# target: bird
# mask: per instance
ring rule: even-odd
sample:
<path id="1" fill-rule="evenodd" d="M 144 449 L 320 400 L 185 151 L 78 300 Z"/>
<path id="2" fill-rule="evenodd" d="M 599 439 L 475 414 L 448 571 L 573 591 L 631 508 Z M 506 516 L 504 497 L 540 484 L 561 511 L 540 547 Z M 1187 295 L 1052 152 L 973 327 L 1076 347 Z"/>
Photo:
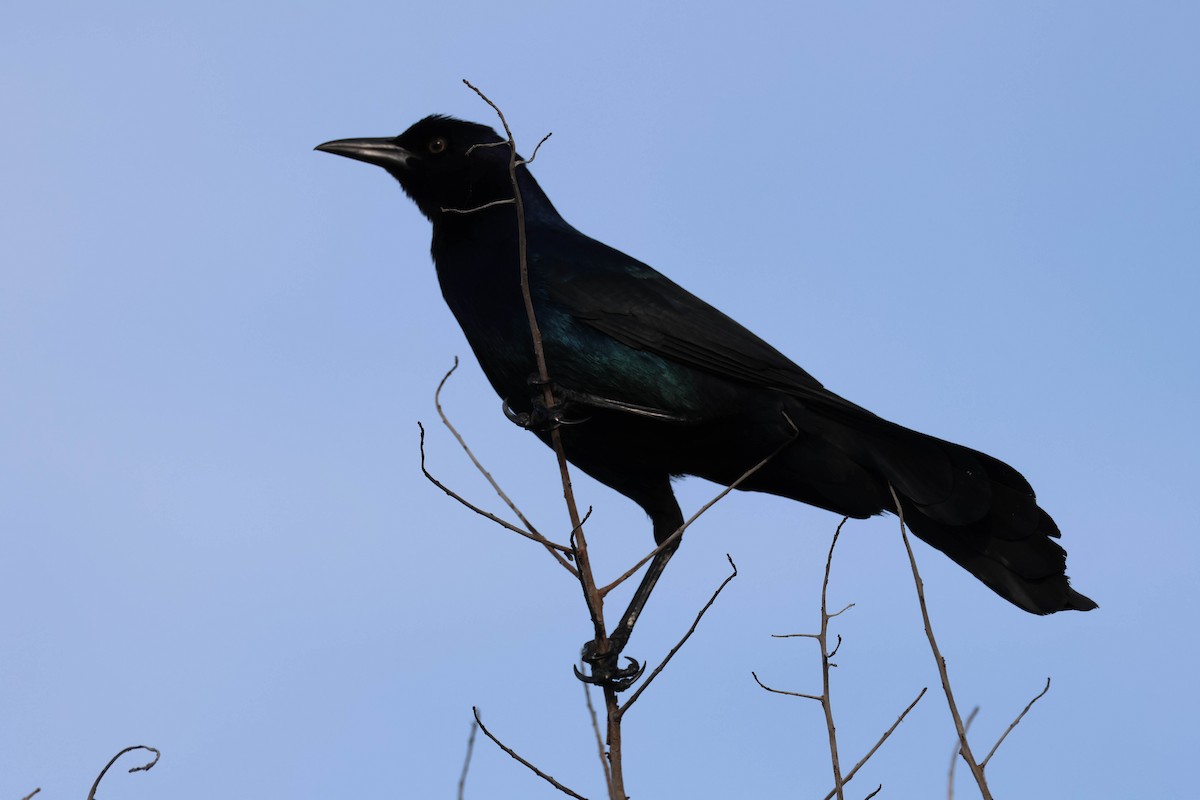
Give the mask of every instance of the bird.
<path id="1" fill-rule="evenodd" d="M 511 144 L 490 126 L 432 114 L 395 137 L 338 139 L 315 149 L 384 168 L 432 224 L 431 252 L 441 292 L 509 418 L 549 444 L 556 431 L 569 463 L 638 504 L 647 513 L 659 549 L 601 658 L 584 647 L 594 681 L 624 689 L 636 675 L 637 662 L 620 669 L 615 662 L 678 540 L 683 518 L 671 481 L 687 474 L 743 490 L 772 493 L 855 519 L 898 512 L 914 535 L 943 553 L 1005 600 L 1034 615 L 1095 609 L 1097 604 L 1070 586 L 1058 527 L 1019 471 L 991 455 L 892 423 L 833 392 L 763 339 L 646 264 L 577 230 L 562 217 Z M 546 406 L 521 281 L 521 246 L 514 186 L 519 187 L 529 297 L 540 331 L 553 404 Z"/>

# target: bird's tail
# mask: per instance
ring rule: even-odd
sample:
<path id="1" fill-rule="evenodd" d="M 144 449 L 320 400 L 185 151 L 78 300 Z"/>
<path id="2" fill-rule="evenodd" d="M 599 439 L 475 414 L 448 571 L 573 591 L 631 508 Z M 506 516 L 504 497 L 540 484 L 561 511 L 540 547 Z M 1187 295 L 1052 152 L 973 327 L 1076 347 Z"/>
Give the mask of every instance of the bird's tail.
<path id="1" fill-rule="evenodd" d="M 1053 519 L 1038 504 L 1030 484 L 1014 468 L 984 453 L 897 426 L 877 418 L 879 425 L 868 446 L 855 455 L 871 459 L 874 467 L 895 490 L 907 525 L 916 536 L 944 553 L 1002 597 L 1030 613 L 1048 614 L 1064 610 L 1092 610 L 1098 604 L 1071 588 L 1066 573 L 1066 551 L 1055 541 L 1061 534 Z"/>

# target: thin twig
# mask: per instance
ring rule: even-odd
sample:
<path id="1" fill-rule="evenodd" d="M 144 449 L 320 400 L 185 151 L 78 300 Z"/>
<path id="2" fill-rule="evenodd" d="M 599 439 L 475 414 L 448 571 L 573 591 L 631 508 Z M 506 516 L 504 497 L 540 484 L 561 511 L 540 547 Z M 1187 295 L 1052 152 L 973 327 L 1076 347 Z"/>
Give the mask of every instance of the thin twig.
<path id="1" fill-rule="evenodd" d="M 1029 702 L 1017 717 L 1008 727 L 980 764 L 981 769 L 985 768 L 1002 743 L 1009 734 L 1015 728 L 1036 702 L 1048 692 L 1051 684 L 1051 680 L 1048 676 L 1045 686 L 1041 692 L 1032 699 Z"/>
<path id="2" fill-rule="evenodd" d="M 31 793 L 25 796 L 22 800 L 29 800 L 42 791 L 40 787 L 34 789 Z"/>
<path id="3" fill-rule="evenodd" d="M 472 722 L 470 733 L 468 739 L 465 757 L 458 785 L 457 800 L 463 800 L 464 798 L 466 780 L 473 753 L 473 748 L 478 728 L 478 722 Z"/>
<path id="4" fill-rule="evenodd" d="M 481 730 L 499 747 L 512 758 L 522 764 L 563 793 L 580 800 L 588 800 L 560 783 L 551 776 L 543 772 L 503 743 L 494 735 L 488 729 L 482 722 L 478 708 L 473 706 L 473 711 L 476 722 Z"/>
<path id="5" fill-rule="evenodd" d="M 506 140 L 502 140 L 502 141 L 472 144 L 465 152 L 465 156 L 469 156 L 478 148 L 504 147 L 509 146 L 510 142 Z M 467 85 L 470 86 L 469 82 Z"/>
<path id="6" fill-rule="evenodd" d="M 953 800 L 954 796 L 956 767 L 961 753 L 961 744 L 957 739 L 952 753 L 948 771 L 947 800 Z M 968 715 L 964 723 L 964 733 L 969 734 L 970 729 L 973 722 L 980 711 L 980 707 L 977 704 Z"/>
<path id="7" fill-rule="evenodd" d="M 612 793 L 612 777 L 610 764 L 606 753 L 602 734 L 599 727 L 598 718 L 591 697 L 589 684 L 585 682 L 580 682 L 584 692 L 586 706 L 588 711 L 605 780 L 605 784 L 610 794 Z"/>
<path id="8" fill-rule="evenodd" d="M 761 469 L 777 455 L 794 442 L 799 433 L 793 424 L 793 435 L 760 461 L 750 468 L 701 507 L 678 529 L 669 536 L 665 540 L 617 578 L 599 590 L 602 597 L 631 577 L 664 549 L 674 545 L 692 524 L 716 504 Z M 788 419 L 790 425 L 792 420 Z"/>
<path id="9" fill-rule="evenodd" d="M 924 595 L 923 584 L 908 536 L 903 514 L 903 509 L 894 488 L 889 483 L 889 489 L 893 497 L 900 524 L 902 538 L 911 566 L 926 634 L 934 657 L 947 701 L 961 744 L 961 752 L 970 769 L 984 800 L 993 800 L 981 766 L 975 760 L 968 742 L 963 722 L 957 707 L 949 679 L 945 660 L 938 647 L 933 631 Z"/>
<path id="10" fill-rule="evenodd" d="M 878 794 L 882 789 L 882 784 L 879 784 L 876 789 L 866 796 L 863 800 L 870 800 Z"/>
<path id="11" fill-rule="evenodd" d="M 422 423 L 418 422 L 420 433 L 420 444 L 421 470 L 427 479 L 449 496 L 476 513 L 509 530 L 531 540 L 565 553 L 571 552 L 570 548 L 547 540 L 539 534 L 532 533 L 510 523 L 497 516 L 474 505 L 446 486 L 431 474 L 426 467 L 424 442 L 425 438 L 425 430 Z"/>
<path id="12" fill-rule="evenodd" d="M 752 671 L 752 676 L 761 688 L 769 692 L 789 696 L 812 700 L 820 702 L 823 700 L 822 696 L 802 693 L 784 690 L 776 689 L 767 685 L 758 678 L 756 672 Z"/>
<path id="13" fill-rule="evenodd" d="M 150 746 L 138 745 L 124 748 L 111 758 L 96 778 L 86 800 L 95 800 L 96 791 L 108 771 L 124 754 L 137 750 L 145 750 L 153 753 L 154 757 L 151 761 L 141 766 L 130 768 L 127 772 L 132 773 L 140 771 L 147 771 L 156 765 L 161 755 L 159 750 Z"/>
<path id="14" fill-rule="evenodd" d="M 915 698 L 906 708 L 867 753 L 843 778 L 843 786 L 849 783 L 861 767 L 868 761 L 900 724 L 926 693 L 928 687 L 924 687 Z M 823 800 L 830 800 L 836 795 L 836 789 L 830 791 Z"/>
<path id="15" fill-rule="evenodd" d="M 833 649 L 833 650 L 828 653 L 828 658 L 831 659 L 836 655 L 842 644 L 842 638 L 839 633 L 837 636 L 837 643 Z M 851 604 L 844 609 L 843 611 L 847 610 L 855 604 Z M 831 619 L 839 614 L 830 615 Z M 837 665 L 832 663 L 832 660 L 830 665 L 836 667 Z"/>
<path id="16" fill-rule="evenodd" d="M 522 165 L 533 163 L 536 158 L 537 154 L 541 147 L 553 134 L 553 132 L 548 132 L 538 143 L 535 147 L 530 157 L 519 162 Z"/>
<path id="17" fill-rule="evenodd" d="M 453 365 L 442 378 L 435 391 L 435 407 L 444 425 L 453 435 L 476 468 L 488 482 L 497 494 L 520 520 L 527 530 L 538 540 L 542 541 L 548 552 L 566 569 L 573 574 L 577 571 L 538 531 L 503 490 L 491 474 L 482 464 L 444 412 L 440 399 L 441 391 L 448 380 L 458 367 L 459 361 L 456 355 Z"/>
<path id="18" fill-rule="evenodd" d="M 571 543 L 572 553 L 576 548 L 576 535 L 581 527 L 586 523 L 593 513 L 593 507 L 589 506 L 587 510 L 583 515 L 581 519 L 578 527 L 570 532 L 568 541 Z"/>
<path id="19" fill-rule="evenodd" d="M 663 660 L 640 685 L 634 693 L 620 708 L 620 714 L 623 715 L 660 673 L 696 630 L 703 616 L 714 603 L 721 592 L 738 574 L 736 566 L 730 555 L 725 554 L 730 564 L 732 571 L 717 588 L 708 601 L 698 613 L 689 629 Z"/>
<path id="20" fill-rule="evenodd" d="M 501 199 L 493 201 L 468 209 L 460 209 L 445 207 L 439 208 L 442 212 L 458 214 L 471 214 L 492 207 L 503 205 L 512 205 L 515 201 L 510 198 L 506 199 Z"/>

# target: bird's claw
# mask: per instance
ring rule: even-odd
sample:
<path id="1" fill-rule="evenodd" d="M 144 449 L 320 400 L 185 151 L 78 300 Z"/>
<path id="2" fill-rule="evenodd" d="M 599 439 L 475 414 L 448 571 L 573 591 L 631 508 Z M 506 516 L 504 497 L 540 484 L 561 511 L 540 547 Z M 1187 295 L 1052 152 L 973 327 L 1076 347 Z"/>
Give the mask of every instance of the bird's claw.
<path id="1" fill-rule="evenodd" d="M 517 412 L 510 406 L 507 400 L 502 401 L 502 409 L 504 414 L 509 421 L 523 428 L 528 428 L 531 415 L 527 412 Z"/>
<path id="2" fill-rule="evenodd" d="M 589 642 L 583 649 L 582 660 L 591 667 L 591 675 L 586 674 L 577 667 L 573 667 L 576 677 L 581 681 L 619 692 L 630 688 L 644 673 L 645 665 L 626 655 L 627 667 L 617 667 L 619 652 L 611 652 L 600 654 L 595 653 L 595 642 Z"/>
<path id="3" fill-rule="evenodd" d="M 506 399 L 503 403 L 503 412 L 508 419 L 515 424 L 530 431 L 544 433 L 552 431 L 562 426 L 579 424 L 587 421 L 589 417 L 573 418 L 566 416 L 570 403 L 557 403 L 549 408 L 542 402 L 536 399 L 531 404 L 531 409 L 527 412 L 514 410 Z"/>

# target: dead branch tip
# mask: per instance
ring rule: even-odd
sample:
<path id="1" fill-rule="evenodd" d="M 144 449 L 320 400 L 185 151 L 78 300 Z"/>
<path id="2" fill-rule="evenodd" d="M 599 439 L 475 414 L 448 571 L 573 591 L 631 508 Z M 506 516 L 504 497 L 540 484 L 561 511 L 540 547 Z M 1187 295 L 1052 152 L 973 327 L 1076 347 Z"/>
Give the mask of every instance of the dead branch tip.
<path id="1" fill-rule="evenodd" d="M 529 769 L 563 793 L 579 800 L 587 800 L 587 799 L 566 787 L 525 759 L 507 746 L 491 733 L 481 719 L 479 709 L 473 705 L 472 709 L 475 720 L 481 731 L 508 755 Z"/>
<path id="2" fill-rule="evenodd" d="M 88 796 L 87 800 L 95 800 L 96 793 L 101 782 L 110 768 L 125 754 L 137 750 L 145 750 L 154 754 L 153 759 L 149 762 L 143 765 L 130 768 L 128 772 L 132 773 L 140 771 L 147 771 L 156 765 L 161 755 L 160 751 L 156 748 L 144 745 L 137 745 L 124 748 L 111 758 L 95 779 Z"/>

